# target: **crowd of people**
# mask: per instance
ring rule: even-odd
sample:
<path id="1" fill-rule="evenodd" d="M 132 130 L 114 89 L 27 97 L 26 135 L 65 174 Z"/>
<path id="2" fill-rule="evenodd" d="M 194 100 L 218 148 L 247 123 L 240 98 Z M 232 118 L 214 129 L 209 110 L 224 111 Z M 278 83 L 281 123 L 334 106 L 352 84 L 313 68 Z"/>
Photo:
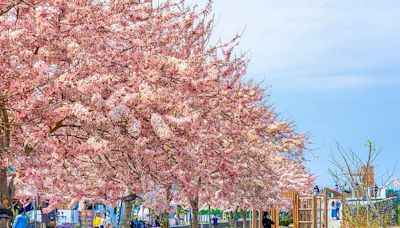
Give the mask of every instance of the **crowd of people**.
<path id="1" fill-rule="evenodd" d="M 130 222 L 130 227 L 133 228 L 161 227 L 161 222 L 160 217 L 156 216 L 150 216 L 150 213 L 143 209 L 142 212 L 141 217 L 138 216 L 139 214 L 132 218 Z M 13 204 L 13 210 L 10 209 L 10 222 L 9 227 L 16 228 L 25 228 L 29 227 L 29 218 L 25 212 L 27 208 Z M 109 210 L 107 210 L 103 213 L 97 210 L 93 219 L 93 228 L 113 228 L 117 226 L 116 222 L 111 214 Z M 341 201 L 331 201 L 330 205 L 331 213 L 331 218 L 334 220 L 340 220 L 340 215 Z M 269 217 L 268 212 L 264 212 L 262 219 L 262 223 L 264 228 L 268 228 L 272 226 L 275 222 Z M 213 228 L 217 228 L 219 225 L 220 219 L 215 213 L 210 221 Z M 337 183 L 334 188 L 335 191 L 340 192 L 346 193 L 345 188 L 340 188 Z M 315 195 L 319 195 L 321 192 L 320 188 L 316 184 L 313 189 Z M 372 195 L 377 197 L 379 189 L 376 185 L 372 190 Z M 95 210 L 94 205 L 89 206 L 84 208 L 87 210 Z M 229 220 L 230 223 L 238 221 Z"/>
<path id="2" fill-rule="evenodd" d="M 91 224 L 93 228 L 114 228 L 119 226 L 114 219 L 110 211 L 106 209 L 103 213 L 102 210 L 97 210 L 94 217 L 92 217 L 92 224 Z M 150 216 L 150 214 L 142 214 L 141 218 L 137 215 L 132 218 L 130 222 L 130 228 L 136 228 L 161 227 L 161 220 L 159 216 Z M 29 228 L 29 212 L 27 215 L 24 208 L 17 207 L 11 220 L 12 222 L 9 227 L 16 228 Z M 274 223 L 268 214 L 268 212 L 264 212 L 262 218 L 262 223 L 264 228 L 270 228 Z M 213 228 L 219 227 L 220 218 L 215 213 L 210 221 Z M 229 219 L 230 225 L 233 222 L 237 222 L 237 220 Z M 42 223 L 49 227 L 55 227 L 56 223 L 54 226 L 48 226 L 47 223 Z M 90 209 L 94 209 L 93 205 Z M 57 213 L 57 210 L 54 211 Z"/>
<path id="3" fill-rule="evenodd" d="M 137 218 L 132 219 L 131 222 L 131 228 L 138 228 L 157 227 L 161 227 L 161 222 L 159 217 L 157 216 L 154 220 L 148 221 L 144 221 L 140 220 Z M 262 222 L 263 228 L 270 228 L 275 224 L 271 217 L 270 217 L 268 212 L 264 212 L 262 218 Z M 216 215 L 218 214 L 214 214 L 210 221 L 213 228 L 217 228 L 220 227 L 220 218 Z M 238 221 L 235 219 L 229 219 L 229 220 L 230 225 L 234 225 L 232 224 Z"/>
<path id="4" fill-rule="evenodd" d="M 154 220 L 146 221 L 140 220 L 136 218 L 131 219 L 130 226 L 130 228 L 138 228 L 155 227 L 161 227 L 161 222 L 159 217 L 157 216 Z"/>
<path id="5" fill-rule="evenodd" d="M 24 228 L 28 227 L 29 223 L 29 219 L 25 213 L 25 210 L 31 210 L 30 205 L 29 205 L 25 208 L 24 208 L 22 204 L 17 201 L 13 201 L 12 205 L 8 200 L 4 199 L 3 200 L 3 204 L 6 205 L 6 208 L 1 210 L 0 213 L 0 218 L 3 219 L 7 219 L 8 222 L 7 227 L 18 228 Z"/>

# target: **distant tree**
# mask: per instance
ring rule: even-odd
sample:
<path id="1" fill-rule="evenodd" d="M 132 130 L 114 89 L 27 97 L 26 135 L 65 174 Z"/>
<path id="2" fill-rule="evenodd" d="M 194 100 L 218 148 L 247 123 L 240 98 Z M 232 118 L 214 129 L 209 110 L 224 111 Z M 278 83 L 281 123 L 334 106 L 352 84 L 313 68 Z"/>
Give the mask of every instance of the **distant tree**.
<path id="1" fill-rule="evenodd" d="M 350 225 L 358 227 L 364 226 L 369 227 L 383 226 L 385 219 L 388 215 L 382 214 L 376 206 L 375 199 L 381 190 L 391 183 L 395 169 L 391 171 L 388 170 L 385 174 L 378 178 L 377 178 L 374 170 L 376 158 L 379 156 L 380 152 L 372 141 L 368 140 L 365 145 L 367 148 L 366 156 L 361 155 L 350 149 L 344 149 L 343 146 L 337 143 L 337 149 L 331 157 L 331 163 L 334 168 L 328 170 L 337 185 L 340 186 L 340 190 L 347 198 L 354 198 L 354 200 L 343 202 L 345 210 L 343 212 L 345 221 Z M 378 180 L 383 181 L 379 185 Z"/>

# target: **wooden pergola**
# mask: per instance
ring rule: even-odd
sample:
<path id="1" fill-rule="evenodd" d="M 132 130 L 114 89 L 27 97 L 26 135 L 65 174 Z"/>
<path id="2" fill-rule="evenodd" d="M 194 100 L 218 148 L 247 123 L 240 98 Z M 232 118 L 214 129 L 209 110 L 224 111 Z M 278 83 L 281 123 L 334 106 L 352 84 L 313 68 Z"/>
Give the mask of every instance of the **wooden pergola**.
<path id="1" fill-rule="evenodd" d="M 343 211 L 345 207 L 344 199 L 345 201 L 345 195 L 341 193 L 329 188 L 325 188 L 321 194 L 315 195 L 301 195 L 296 192 L 285 192 L 282 194 L 290 200 L 291 200 L 293 213 L 293 228 L 318 228 L 316 227 L 328 228 L 328 204 L 329 200 L 338 200 L 342 201 Z M 253 209 L 250 224 L 250 228 L 263 228 L 262 224 L 261 219 L 263 211 L 261 210 L 257 211 Z M 279 228 L 279 214 L 280 210 L 277 206 L 276 208 L 269 210 L 269 215 L 270 213 L 272 219 L 275 223 L 274 228 Z M 259 218 L 257 220 L 257 213 Z"/>
<path id="2" fill-rule="evenodd" d="M 343 194 L 334 190 L 327 188 L 325 188 L 322 194 L 316 195 L 300 195 L 296 192 L 286 192 L 282 194 L 292 201 L 293 215 L 293 228 L 297 228 L 310 227 L 314 228 L 321 227 L 328 228 L 328 205 L 329 199 L 339 200 L 343 202 L 345 198 Z M 279 228 L 279 211 L 277 217 L 274 221 L 278 221 L 274 227 L 275 228 Z M 342 211 L 345 207 L 345 203 L 342 203 L 343 207 Z M 320 216 L 317 215 L 320 213 Z M 331 194 L 331 196 L 328 195 Z"/>

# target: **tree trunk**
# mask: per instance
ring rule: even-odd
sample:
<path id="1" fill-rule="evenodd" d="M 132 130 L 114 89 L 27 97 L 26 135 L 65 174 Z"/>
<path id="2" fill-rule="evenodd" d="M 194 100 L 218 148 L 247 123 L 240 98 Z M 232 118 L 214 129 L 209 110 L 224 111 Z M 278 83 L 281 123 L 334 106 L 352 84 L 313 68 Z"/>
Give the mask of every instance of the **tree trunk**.
<path id="1" fill-rule="evenodd" d="M 9 228 L 10 226 L 10 221 L 12 220 L 1 218 L 0 219 L 0 227 Z"/>
<path id="2" fill-rule="evenodd" d="M 237 228 L 238 224 L 238 208 L 236 208 L 234 212 L 232 213 L 234 213 L 233 218 L 233 227 L 236 228 Z"/>
<path id="3" fill-rule="evenodd" d="M 242 212 L 243 222 L 242 228 L 246 228 L 247 216 L 247 211 L 244 209 L 242 209 L 241 212 Z"/>
<path id="4" fill-rule="evenodd" d="M 0 169 L 0 209 L 2 209 L 2 211 L 6 209 L 11 209 L 12 199 L 14 194 L 14 190 L 13 176 L 11 179 L 10 183 L 8 183 L 7 178 L 7 167 L 4 167 Z M 0 221 L 0 227 L 6 227 L 8 228 L 10 223 L 11 223 L 11 218 L 1 218 Z"/>
<path id="5" fill-rule="evenodd" d="M 256 214 L 256 210 L 253 209 L 251 215 L 252 213 L 252 219 L 251 217 L 252 221 L 252 228 L 257 228 L 256 224 L 257 226 L 256 220 L 257 222 Z"/>
<path id="6" fill-rule="evenodd" d="M 8 167 L 1 167 L 0 170 L 0 209 L 11 209 L 12 201 L 14 194 L 14 176 L 12 176 L 10 182 L 8 182 L 7 177 L 8 171 Z M 1 136 L 0 145 L 0 153 L 7 153 L 10 147 L 11 137 L 11 124 L 9 119 L 9 115 L 6 109 L 5 102 L 4 100 L 0 100 L 0 132 Z M 10 223 L 11 223 L 11 219 L 7 218 L 0 218 L 0 228 L 6 227 L 8 228 Z M 0 166 L 2 165 L 2 161 L 0 161 Z"/>
<path id="7" fill-rule="evenodd" d="M 162 215 L 162 228 L 169 228 L 169 213 L 167 212 L 163 212 Z"/>
<path id="8" fill-rule="evenodd" d="M 198 198 L 197 198 L 194 200 L 190 201 L 190 202 L 192 209 L 192 226 L 190 227 L 195 228 L 199 228 L 199 224 L 198 217 L 199 213 L 198 202 Z"/>
<path id="9" fill-rule="evenodd" d="M 131 201 L 124 201 L 124 211 L 123 222 L 122 227 L 125 228 L 130 228 L 130 222 L 132 210 L 133 206 L 132 207 L 133 202 Z"/>
<path id="10" fill-rule="evenodd" d="M 165 211 L 162 214 L 163 228 L 169 228 L 169 213 Z M 172 189 L 172 185 L 168 185 L 166 188 L 166 199 L 169 205 L 172 200 L 172 195 L 171 191 Z"/>
<path id="11" fill-rule="evenodd" d="M 210 228 L 212 223 L 212 218 L 210 204 L 208 207 L 208 222 Z"/>
<path id="12" fill-rule="evenodd" d="M 9 200 L 8 182 L 7 179 L 7 169 L 6 167 L 2 167 L 0 170 L 0 208 L 4 208 L 7 206 L 3 203 L 5 203 L 5 200 Z"/>

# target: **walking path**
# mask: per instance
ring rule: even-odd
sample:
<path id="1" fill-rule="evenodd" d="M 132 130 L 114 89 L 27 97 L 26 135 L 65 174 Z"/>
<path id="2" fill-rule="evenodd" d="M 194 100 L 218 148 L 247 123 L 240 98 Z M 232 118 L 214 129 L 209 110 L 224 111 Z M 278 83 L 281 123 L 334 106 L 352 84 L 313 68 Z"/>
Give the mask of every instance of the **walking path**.
<path id="1" fill-rule="evenodd" d="M 329 220 L 329 221 L 328 225 L 329 223 L 329 228 L 340 228 L 341 226 L 340 222 L 342 221 L 340 220 Z"/>

